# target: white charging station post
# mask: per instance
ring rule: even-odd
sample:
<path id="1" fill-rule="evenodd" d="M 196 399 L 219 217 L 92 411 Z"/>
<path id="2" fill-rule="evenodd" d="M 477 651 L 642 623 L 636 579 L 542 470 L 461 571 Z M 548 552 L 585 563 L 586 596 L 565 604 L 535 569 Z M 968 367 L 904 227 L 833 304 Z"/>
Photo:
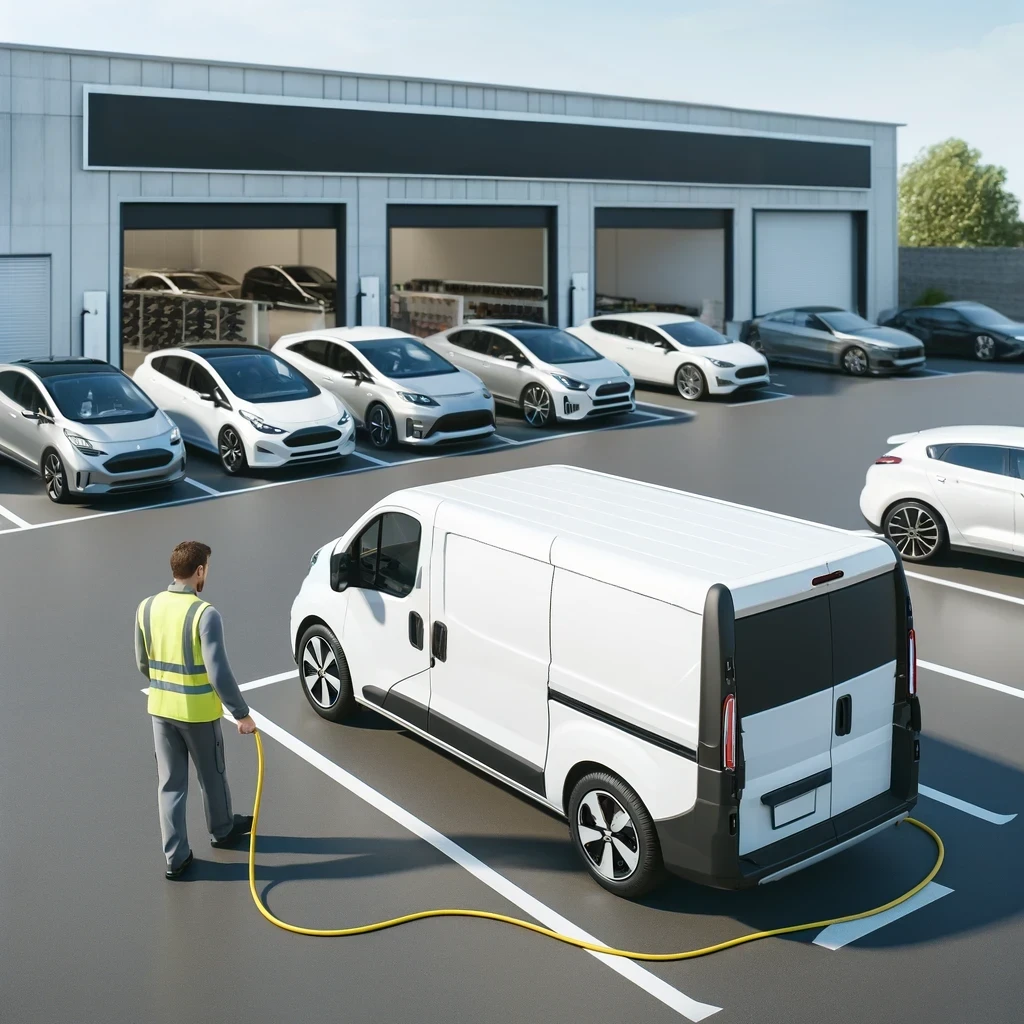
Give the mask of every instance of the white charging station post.
<path id="1" fill-rule="evenodd" d="M 360 326 L 380 326 L 380 279 L 374 275 L 359 278 Z"/>
<path id="2" fill-rule="evenodd" d="M 83 298 L 82 323 L 83 355 L 89 358 L 101 359 L 105 361 L 109 359 L 107 303 L 107 293 L 103 291 L 85 291 Z"/>

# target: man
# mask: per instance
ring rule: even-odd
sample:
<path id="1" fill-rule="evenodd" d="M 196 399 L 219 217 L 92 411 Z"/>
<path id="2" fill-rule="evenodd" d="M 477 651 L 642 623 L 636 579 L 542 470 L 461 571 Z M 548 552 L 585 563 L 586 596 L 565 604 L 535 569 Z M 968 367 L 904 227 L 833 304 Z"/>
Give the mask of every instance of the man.
<path id="1" fill-rule="evenodd" d="M 196 541 L 186 541 L 175 546 L 170 559 L 173 581 L 168 589 L 142 602 L 136 614 L 135 649 L 139 669 L 149 681 L 148 710 L 152 717 L 158 771 L 160 824 L 169 881 L 181 878 L 194 861 L 185 826 L 189 757 L 194 764 L 203 794 L 208 829 L 214 848 L 234 848 L 251 832 L 253 817 L 233 814 L 226 776 L 221 726 L 222 702 L 235 718 L 239 734 L 251 734 L 257 729 L 226 659 L 221 616 L 211 605 L 199 598 L 207 580 L 211 547 Z"/>

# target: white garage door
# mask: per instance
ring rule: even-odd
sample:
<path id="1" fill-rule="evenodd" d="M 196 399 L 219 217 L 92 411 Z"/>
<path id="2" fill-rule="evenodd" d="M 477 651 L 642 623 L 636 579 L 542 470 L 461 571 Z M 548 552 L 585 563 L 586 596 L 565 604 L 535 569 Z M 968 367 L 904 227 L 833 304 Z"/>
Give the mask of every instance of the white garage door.
<path id="1" fill-rule="evenodd" d="M 50 260 L 49 256 L 0 256 L 0 363 L 28 357 L 48 356 L 51 352 L 50 315 L 51 311 Z"/>
<path id="2" fill-rule="evenodd" d="M 782 212 L 756 212 L 755 235 L 755 315 L 794 306 L 809 305 L 829 305 L 847 309 L 855 309 L 854 282 L 854 234 L 853 215 L 848 213 Z"/>

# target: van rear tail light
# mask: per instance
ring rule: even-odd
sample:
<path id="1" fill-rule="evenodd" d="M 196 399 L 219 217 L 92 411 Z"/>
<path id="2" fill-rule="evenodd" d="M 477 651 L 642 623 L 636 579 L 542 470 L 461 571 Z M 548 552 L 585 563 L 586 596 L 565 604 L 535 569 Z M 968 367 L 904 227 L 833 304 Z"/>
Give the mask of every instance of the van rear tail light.
<path id="1" fill-rule="evenodd" d="M 722 748 L 723 754 L 723 768 L 727 770 L 735 770 L 736 764 L 736 696 L 731 694 L 724 699 L 722 712 L 723 726 Z"/>
<path id="2" fill-rule="evenodd" d="M 875 460 L 875 465 L 892 465 L 899 464 L 903 461 L 900 457 L 892 456 L 884 456 Z"/>
<path id="3" fill-rule="evenodd" d="M 914 629 L 910 629 L 908 633 L 908 694 L 914 697 L 917 693 L 917 662 L 916 635 Z"/>

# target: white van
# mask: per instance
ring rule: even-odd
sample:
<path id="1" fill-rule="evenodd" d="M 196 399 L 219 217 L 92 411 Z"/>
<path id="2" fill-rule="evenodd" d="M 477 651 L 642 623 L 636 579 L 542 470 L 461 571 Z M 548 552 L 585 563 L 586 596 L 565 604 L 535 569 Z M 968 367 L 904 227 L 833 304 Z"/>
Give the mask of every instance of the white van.
<path id="1" fill-rule="evenodd" d="M 671 489 L 564 466 L 546 466 L 397 491 L 374 507 L 342 537 L 317 551 L 291 612 L 291 639 L 304 693 L 319 716 L 341 722 L 365 704 L 568 818 L 573 843 L 594 879 L 611 891 L 631 898 L 651 889 L 665 870 L 714 887 L 739 888 L 774 880 L 857 843 L 905 817 L 917 801 L 920 720 L 911 604 L 902 566 L 888 542 Z"/>

